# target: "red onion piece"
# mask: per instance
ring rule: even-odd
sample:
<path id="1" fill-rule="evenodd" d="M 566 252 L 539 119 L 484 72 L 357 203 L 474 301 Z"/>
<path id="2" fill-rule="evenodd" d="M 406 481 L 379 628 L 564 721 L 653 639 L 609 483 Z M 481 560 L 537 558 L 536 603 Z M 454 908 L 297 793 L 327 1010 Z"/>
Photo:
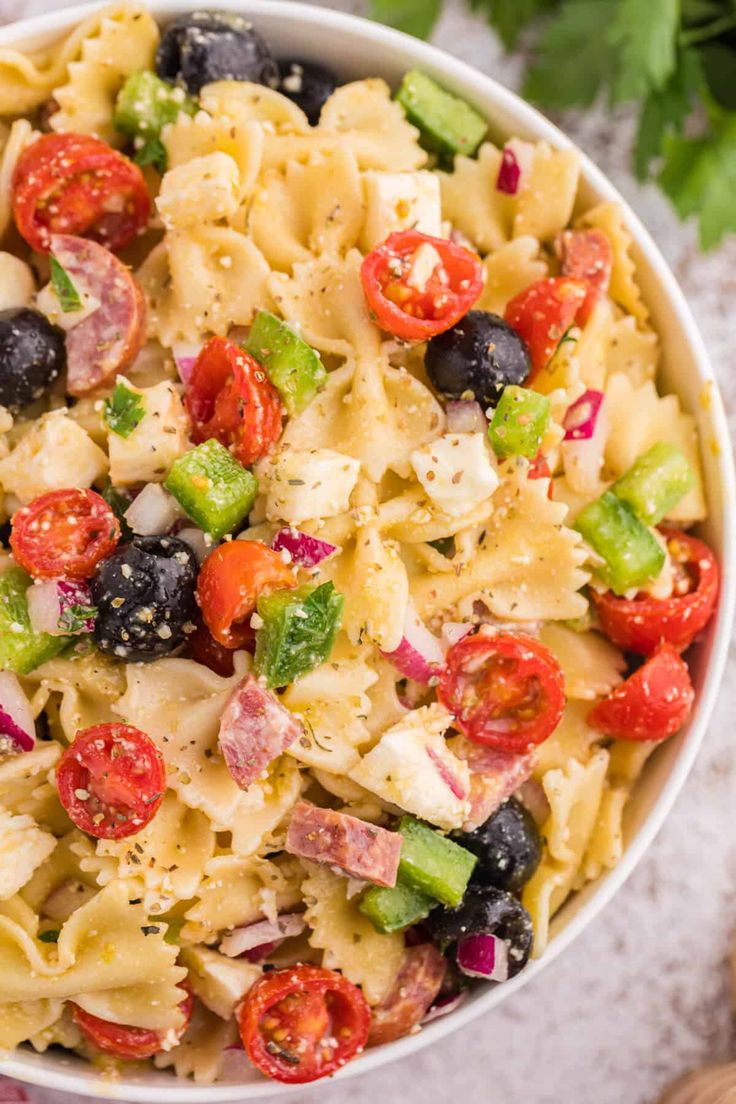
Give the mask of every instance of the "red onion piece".
<path id="1" fill-rule="evenodd" d="M 504 941 L 491 934 L 482 933 L 465 936 L 459 941 L 457 951 L 457 960 L 460 970 L 467 976 L 482 978 L 486 980 L 505 981 L 508 977 L 508 946 Z"/>
<path id="2" fill-rule="evenodd" d="M 482 408 L 476 401 L 468 400 L 451 400 L 446 403 L 447 428 L 448 432 L 459 433 L 487 432 L 488 424 Z"/>
<path id="3" fill-rule="evenodd" d="M 27 752 L 33 750 L 35 743 L 35 726 L 29 702 L 16 676 L 10 672 L 0 672 L 0 754 Z"/>
<path id="4" fill-rule="evenodd" d="M 34 632 L 57 636 L 90 633 L 94 628 L 94 617 L 85 618 L 81 623 L 74 615 L 73 606 L 91 607 L 92 602 L 90 589 L 87 583 L 71 580 L 57 579 L 35 582 L 26 593 L 30 622 Z M 65 621 L 66 612 L 70 610 L 70 620 Z"/>
<path id="5" fill-rule="evenodd" d="M 595 390 L 587 390 L 579 399 L 568 408 L 563 424 L 566 431 L 564 440 L 587 440 L 593 436 L 604 396 L 603 392 Z"/>
<path id="6" fill-rule="evenodd" d="M 161 535 L 169 532 L 175 523 L 182 515 L 182 511 L 176 499 L 158 483 L 149 483 L 141 491 L 125 512 L 125 519 L 135 534 L 143 536 Z"/>
<path id="7" fill-rule="evenodd" d="M 306 927 L 306 921 L 301 913 L 289 913 L 278 916 L 275 923 L 265 919 L 243 927 L 235 929 L 221 940 L 219 947 L 220 952 L 230 957 L 236 957 L 256 948 L 261 949 L 267 944 L 276 944 L 284 939 L 299 935 Z"/>
<path id="8" fill-rule="evenodd" d="M 243 957 L 250 963 L 257 964 L 263 961 L 271 955 L 281 944 L 281 940 L 277 940 L 271 942 L 265 943 L 243 953 Z"/>
<path id="9" fill-rule="evenodd" d="M 183 343 L 175 343 L 172 349 L 177 370 L 182 383 L 187 385 L 191 378 L 192 372 L 200 350 L 200 346 Z"/>
<path id="10" fill-rule="evenodd" d="M 438 638 L 433 635 L 420 619 L 413 605 L 408 603 L 403 636 L 398 648 L 391 652 L 382 652 L 383 656 L 391 662 L 402 675 L 409 679 L 425 685 L 438 676 L 438 667 L 444 663 L 444 651 Z"/>
<path id="11" fill-rule="evenodd" d="M 455 1011 L 467 998 L 468 994 L 467 990 L 462 991 L 437 1000 L 428 1010 L 421 1022 L 423 1026 L 435 1020 L 443 1017 Z"/>
<path id="12" fill-rule="evenodd" d="M 437 753 L 433 748 L 428 746 L 425 750 L 441 779 L 455 797 L 463 801 L 468 797 L 468 787 L 464 779 L 454 774 L 451 768 Z"/>
<path id="13" fill-rule="evenodd" d="M 505 147 L 502 152 L 502 158 L 496 182 L 496 190 L 508 195 L 517 195 L 521 178 L 521 168 L 518 162 L 516 155 L 512 149 Z"/>
<path id="14" fill-rule="evenodd" d="M 213 549 L 216 543 L 211 540 L 208 544 L 205 533 L 201 530 L 195 527 L 185 526 L 177 531 L 175 535 L 181 540 L 188 544 L 194 553 L 200 566 Z"/>
<path id="15" fill-rule="evenodd" d="M 280 530 L 273 539 L 272 548 L 278 552 L 285 551 L 289 553 L 292 562 L 304 567 L 314 567 L 337 551 L 337 546 L 318 539 L 294 528 L 287 527 Z"/>

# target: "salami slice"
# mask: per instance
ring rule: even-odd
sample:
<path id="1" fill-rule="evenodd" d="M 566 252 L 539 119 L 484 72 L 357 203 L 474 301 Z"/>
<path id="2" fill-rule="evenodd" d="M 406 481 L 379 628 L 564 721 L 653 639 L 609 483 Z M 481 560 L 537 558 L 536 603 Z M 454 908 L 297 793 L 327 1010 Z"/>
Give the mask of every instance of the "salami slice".
<path id="1" fill-rule="evenodd" d="M 248 676 L 236 686 L 226 704 L 221 719 L 219 734 L 219 744 L 229 772 L 239 787 L 245 789 L 257 779 L 273 760 L 283 753 L 302 733 L 302 727 L 292 713 L 283 707 L 273 693 L 263 688 L 253 676 Z"/>
<path id="2" fill-rule="evenodd" d="M 285 849 L 299 857 L 336 866 L 352 877 L 365 880 L 384 887 L 394 887 L 396 882 L 402 840 L 400 835 L 345 814 L 301 802 L 295 806 L 289 826 Z"/>
<path id="3" fill-rule="evenodd" d="M 372 1009 L 372 1020 L 367 1046 L 379 1045 L 393 1041 L 410 1033 L 422 1020 L 438 995 L 443 982 L 447 964 L 445 959 L 432 943 L 424 943 L 406 949 L 399 972 L 391 989 L 382 1003 Z"/>
<path id="4" fill-rule="evenodd" d="M 100 304 L 99 308 L 68 330 L 66 337 L 67 365 L 67 390 L 70 395 L 80 396 L 113 378 L 135 359 L 145 339 L 145 303 L 141 289 L 129 269 L 110 251 L 96 242 L 71 235 L 53 234 L 50 240 L 51 252 L 74 284 L 78 281 Z"/>
<path id="5" fill-rule="evenodd" d="M 482 745 L 478 745 L 460 735 L 449 742 L 454 755 L 466 761 L 470 769 L 470 810 L 461 830 L 466 832 L 473 831 L 486 821 L 531 775 L 536 761 L 535 751 L 522 753 L 504 752 Z"/>

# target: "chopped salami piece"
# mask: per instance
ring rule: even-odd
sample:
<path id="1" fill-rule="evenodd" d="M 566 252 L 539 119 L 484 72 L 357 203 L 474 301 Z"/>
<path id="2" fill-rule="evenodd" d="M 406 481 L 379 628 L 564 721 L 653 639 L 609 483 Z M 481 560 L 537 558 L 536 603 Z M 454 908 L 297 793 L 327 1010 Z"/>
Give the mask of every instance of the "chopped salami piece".
<path id="1" fill-rule="evenodd" d="M 145 303 L 141 289 L 129 269 L 105 247 L 93 241 L 69 235 L 55 234 L 51 236 L 51 252 L 74 284 L 79 283 L 100 303 L 99 307 L 66 332 L 67 368 L 67 392 L 76 396 L 83 395 L 109 380 L 132 363 L 145 340 Z"/>
<path id="2" fill-rule="evenodd" d="M 407 1035 L 421 1022 L 438 995 L 443 982 L 447 964 L 445 959 L 432 943 L 423 943 L 406 949 L 399 972 L 389 993 L 382 1003 L 372 1009 L 372 1017 L 368 1046 L 382 1045 Z"/>
<path id="3" fill-rule="evenodd" d="M 395 886 L 401 849 L 402 839 L 399 833 L 391 832 L 348 815 L 300 802 L 294 808 L 288 831 L 285 849 L 296 856 L 337 866 L 350 876 L 389 888 Z"/>
<path id="4" fill-rule="evenodd" d="M 302 733 L 302 728 L 295 716 L 282 706 L 274 694 L 262 687 L 253 676 L 248 676 L 236 686 L 226 704 L 220 723 L 219 744 L 228 769 L 234 780 L 241 789 L 246 789 L 258 778 L 271 762 L 284 752 Z"/>
<path id="5" fill-rule="evenodd" d="M 535 752 L 515 753 L 501 751 L 471 742 L 463 737 L 458 737 L 449 742 L 455 756 L 466 761 L 470 769 L 470 810 L 461 830 L 465 832 L 473 831 L 481 825 L 531 776 L 536 760 Z"/>

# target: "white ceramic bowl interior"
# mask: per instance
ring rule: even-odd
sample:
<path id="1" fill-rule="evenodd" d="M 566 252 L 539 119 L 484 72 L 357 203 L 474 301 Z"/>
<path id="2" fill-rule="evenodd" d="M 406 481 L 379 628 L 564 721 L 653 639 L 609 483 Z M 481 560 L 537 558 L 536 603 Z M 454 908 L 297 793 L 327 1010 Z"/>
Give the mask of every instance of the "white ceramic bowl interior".
<path id="1" fill-rule="evenodd" d="M 690 723 L 677 737 L 665 743 L 651 759 L 629 807 L 626 819 L 627 848 L 623 860 L 614 870 L 573 897 L 553 920 L 551 943 L 543 958 L 531 963 L 517 978 L 500 986 L 476 989 L 462 1008 L 413 1035 L 369 1052 L 345 1068 L 338 1077 L 361 1073 L 414 1053 L 487 1012 L 534 977 L 582 931 L 623 884 L 660 828 L 689 772 L 709 720 L 723 671 L 733 618 L 735 581 L 731 570 L 726 570 L 718 615 L 691 664 L 698 700 Z M 380 75 L 396 86 L 405 71 L 417 66 L 475 105 L 490 121 L 492 136 L 502 140 L 512 135 L 565 147 L 572 144 L 557 128 L 506 88 L 437 49 L 374 23 L 325 9 L 277 0 L 213 0 L 212 7 L 237 11 L 252 18 L 278 55 L 310 57 L 333 68 L 343 80 Z M 685 299 L 651 237 L 616 190 L 590 161 L 584 158 L 579 204 L 583 209 L 603 200 L 614 200 L 624 207 L 628 229 L 633 236 L 639 280 L 665 351 L 660 383 L 680 396 L 686 409 L 695 414 L 700 431 L 710 514 L 702 530 L 723 565 L 734 567 L 736 502 L 732 454 L 720 397 L 702 340 Z M 23 1048 L 0 1062 L 0 1072 L 21 1080 L 77 1094 L 158 1104 L 257 1100 L 282 1095 L 289 1090 L 239 1070 L 234 1080 L 203 1087 L 175 1079 L 170 1073 L 145 1072 L 111 1083 L 81 1061 L 54 1049 L 42 1055 Z M 0 46 L 42 47 L 77 24 L 99 4 L 58 11 L 0 29 Z M 173 0 L 152 0 L 151 9 L 161 23 L 200 5 Z"/>

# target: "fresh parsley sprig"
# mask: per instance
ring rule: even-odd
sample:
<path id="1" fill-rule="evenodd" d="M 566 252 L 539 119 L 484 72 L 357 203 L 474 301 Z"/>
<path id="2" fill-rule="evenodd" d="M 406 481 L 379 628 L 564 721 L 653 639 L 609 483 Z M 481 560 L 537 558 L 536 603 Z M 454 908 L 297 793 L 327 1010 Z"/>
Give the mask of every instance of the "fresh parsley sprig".
<path id="1" fill-rule="evenodd" d="M 589 105 L 605 94 L 611 106 L 627 103 L 639 104 L 639 120 L 633 155 L 634 170 L 641 181 L 655 177 L 681 217 L 697 216 L 702 248 L 711 248 L 736 229 L 736 0 L 468 0 L 471 8 L 485 15 L 509 50 L 523 43 L 528 61 L 521 94 L 546 109 L 559 110 Z M 409 33 L 428 38 L 442 10 L 442 0 L 369 0 L 372 16 Z"/>
<path id="2" fill-rule="evenodd" d="M 105 400 L 103 412 L 104 419 L 109 429 L 124 438 L 129 437 L 145 415 L 145 411 L 142 396 L 138 393 L 130 389 L 118 380 L 110 398 Z"/>
<path id="3" fill-rule="evenodd" d="M 50 254 L 49 259 L 51 284 L 61 307 L 62 313 L 69 313 L 81 310 L 83 305 L 80 296 L 69 275 L 54 255 Z"/>

